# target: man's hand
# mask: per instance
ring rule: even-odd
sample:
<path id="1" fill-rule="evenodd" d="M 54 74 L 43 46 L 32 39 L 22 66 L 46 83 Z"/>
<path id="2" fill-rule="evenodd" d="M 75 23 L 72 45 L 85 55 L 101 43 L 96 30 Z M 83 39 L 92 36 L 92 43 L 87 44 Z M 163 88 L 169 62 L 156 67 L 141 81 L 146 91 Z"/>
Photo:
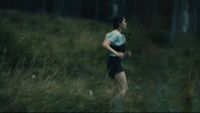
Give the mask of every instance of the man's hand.
<path id="1" fill-rule="evenodd" d="M 119 58 L 123 59 L 125 55 L 124 53 L 120 52 L 118 52 L 117 55 Z"/>
<path id="2" fill-rule="evenodd" d="M 129 50 L 125 52 L 125 56 L 127 57 L 131 57 L 132 55 L 131 50 L 130 52 Z"/>

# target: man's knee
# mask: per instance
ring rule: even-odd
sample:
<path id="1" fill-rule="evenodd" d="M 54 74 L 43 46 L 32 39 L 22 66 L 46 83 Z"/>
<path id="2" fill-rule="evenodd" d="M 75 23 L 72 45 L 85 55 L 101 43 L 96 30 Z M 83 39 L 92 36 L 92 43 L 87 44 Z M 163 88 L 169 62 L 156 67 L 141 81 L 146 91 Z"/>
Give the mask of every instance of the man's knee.
<path id="1" fill-rule="evenodd" d="M 128 90 L 124 89 L 120 92 L 120 95 L 124 97 L 126 95 L 127 91 Z"/>

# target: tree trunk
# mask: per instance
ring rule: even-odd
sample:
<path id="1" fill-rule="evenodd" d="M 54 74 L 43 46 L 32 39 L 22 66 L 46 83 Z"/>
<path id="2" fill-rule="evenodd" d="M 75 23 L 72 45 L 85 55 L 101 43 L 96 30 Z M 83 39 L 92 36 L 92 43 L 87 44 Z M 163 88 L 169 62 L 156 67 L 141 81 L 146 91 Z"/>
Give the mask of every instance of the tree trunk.
<path id="1" fill-rule="evenodd" d="M 190 3 L 190 14 L 191 18 L 190 25 L 190 32 L 194 32 L 195 31 L 196 33 L 198 26 L 198 0 L 191 0 Z"/>
<path id="2" fill-rule="evenodd" d="M 172 4 L 173 5 L 172 8 L 172 14 L 171 12 L 172 16 L 172 19 L 171 17 L 172 22 L 170 34 L 170 41 L 173 42 L 174 42 L 176 36 L 177 28 L 177 19 L 178 5 L 178 0 L 171 0 L 173 1 Z"/>
<path id="3" fill-rule="evenodd" d="M 157 22 L 158 18 L 158 0 L 154 0 L 152 1 L 153 3 L 152 7 L 153 5 L 152 9 L 153 7 L 152 11 L 153 9 L 152 14 L 152 23 L 155 24 Z"/>
<path id="4" fill-rule="evenodd" d="M 111 5 L 112 9 L 110 10 L 112 10 L 111 14 L 112 12 L 111 17 L 112 18 L 116 16 L 119 15 L 119 1 L 117 0 L 112 0 Z"/>
<path id="5" fill-rule="evenodd" d="M 197 1 L 197 18 L 198 22 L 197 27 L 198 25 L 197 30 L 198 34 L 200 31 L 200 1 L 198 0 Z"/>
<path id="6" fill-rule="evenodd" d="M 119 0 L 118 2 L 119 12 L 118 10 L 118 15 L 125 16 L 126 17 L 127 16 L 126 7 L 127 0 Z"/>
<path id="7" fill-rule="evenodd" d="M 33 12 L 33 0 L 24 0 L 23 3 L 23 9 L 28 12 Z"/>
<path id="8" fill-rule="evenodd" d="M 82 0 L 73 0 L 69 1 L 69 0 L 65 3 L 66 5 L 65 7 L 64 5 L 65 8 L 64 8 L 66 15 L 78 17 L 82 16 L 81 15 Z M 66 6 L 68 7 L 66 9 Z"/>
<path id="9" fill-rule="evenodd" d="M 181 14 L 179 19 L 181 19 L 178 21 L 182 22 L 180 24 L 180 28 L 181 32 L 188 32 L 189 24 L 189 5 L 187 0 L 183 0 L 181 1 L 180 14 Z"/>
<path id="10" fill-rule="evenodd" d="M 84 1 L 80 0 L 76 0 L 75 5 L 75 7 L 74 7 L 76 10 L 76 15 L 74 16 L 78 17 L 81 17 L 81 13 L 82 3 Z"/>
<path id="11" fill-rule="evenodd" d="M 95 0 L 95 19 L 100 19 L 100 10 L 99 12 L 100 8 L 100 1 L 99 0 Z"/>
<path id="12" fill-rule="evenodd" d="M 47 0 L 41 0 L 41 12 L 45 13 L 47 9 Z"/>

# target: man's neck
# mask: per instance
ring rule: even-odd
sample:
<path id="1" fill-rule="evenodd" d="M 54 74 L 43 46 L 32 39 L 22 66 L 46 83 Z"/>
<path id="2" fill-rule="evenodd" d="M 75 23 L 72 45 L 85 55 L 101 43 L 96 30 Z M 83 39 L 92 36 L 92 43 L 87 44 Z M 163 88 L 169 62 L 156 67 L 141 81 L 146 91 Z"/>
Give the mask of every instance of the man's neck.
<path id="1" fill-rule="evenodd" d="M 116 29 L 116 33 L 117 31 L 121 36 L 123 32 L 123 30 L 121 28 L 117 28 L 119 29 Z"/>

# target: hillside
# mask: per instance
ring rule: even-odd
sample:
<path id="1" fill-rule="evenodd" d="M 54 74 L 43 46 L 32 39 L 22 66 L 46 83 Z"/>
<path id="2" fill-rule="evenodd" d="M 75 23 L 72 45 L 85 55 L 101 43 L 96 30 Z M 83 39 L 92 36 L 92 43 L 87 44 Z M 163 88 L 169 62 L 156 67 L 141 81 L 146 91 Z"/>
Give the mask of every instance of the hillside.
<path id="1" fill-rule="evenodd" d="M 0 11 L 0 92 L 0 111 L 26 111 L 30 112 L 43 111 L 47 112 L 54 111 L 112 111 L 111 97 L 112 81 L 106 75 L 106 57 L 107 51 L 102 48 L 101 44 L 106 33 L 112 30 L 112 26 L 105 23 L 92 20 L 88 20 L 73 18 L 64 18 L 52 15 L 42 14 L 28 14 L 12 11 Z M 193 111 L 200 111 L 200 97 L 199 93 L 200 87 L 199 81 L 200 53 L 200 47 L 199 45 L 200 39 L 193 35 L 189 34 L 179 34 L 176 41 L 172 44 L 167 40 L 167 31 L 159 27 L 149 28 L 137 25 L 130 25 L 126 33 L 128 43 L 128 47 L 133 53 L 132 57 L 125 60 L 123 64 L 127 74 L 129 90 L 126 100 L 125 110 L 128 111 Z"/>

